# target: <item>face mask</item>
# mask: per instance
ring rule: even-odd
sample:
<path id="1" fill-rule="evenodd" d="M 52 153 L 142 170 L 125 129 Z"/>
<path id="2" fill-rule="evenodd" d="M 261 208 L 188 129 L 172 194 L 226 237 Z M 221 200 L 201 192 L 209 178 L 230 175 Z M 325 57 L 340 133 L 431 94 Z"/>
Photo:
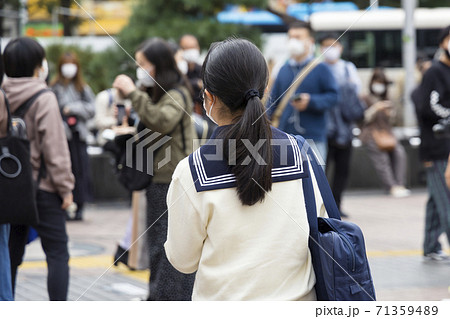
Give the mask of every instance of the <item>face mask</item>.
<path id="1" fill-rule="evenodd" d="M 380 95 L 382 95 L 386 90 L 386 86 L 384 84 L 380 83 L 373 83 L 372 86 L 372 90 L 375 94 Z"/>
<path id="2" fill-rule="evenodd" d="M 199 59 L 200 55 L 200 51 L 197 49 L 188 49 L 183 52 L 183 57 L 187 62 L 196 63 Z"/>
<path id="3" fill-rule="evenodd" d="M 340 59 L 341 55 L 340 49 L 332 46 L 333 47 L 331 47 L 324 49 L 324 55 L 323 53 L 324 59 L 328 62 L 334 62 Z"/>
<path id="4" fill-rule="evenodd" d="M 177 62 L 177 66 L 181 73 L 186 75 L 188 72 L 188 62 L 184 60 Z"/>
<path id="5" fill-rule="evenodd" d="M 292 58 L 293 57 L 297 56 L 301 56 L 305 53 L 306 49 L 305 46 L 305 42 L 303 41 L 291 38 L 288 42 L 288 50 Z"/>
<path id="6" fill-rule="evenodd" d="M 215 103 L 215 96 L 214 99 L 210 109 L 208 113 L 208 111 L 206 111 L 205 103 L 206 99 L 204 97 L 203 104 L 203 108 L 205 109 L 207 117 L 214 123 L 217 125 L 218 125 L 216 121 L 215 121 L 211 115 L 212 110 Z"/>
<path id="7" fill-rule="evenodd" d="M 68 79 L 72 79 L 76 76 L 78 69 L 77 65 L 73 63 L 66 63 L 61 66 L 61 72 L 64 78 Z"/>
<path id="8" fill-rule="evenodd" d="M 41 80 L 45 81 L 47 79 L 49 71 L 48 64 L 47 60 L 45 58 L 42 63 L 42 67 L 39 71 L 38 74 L 38 78 Z"/>
<path id="9" fill-rule="evenodd" d="M 149 76 L 145 70 L 140 67 L 136 69 L 136 76 L 137 78 L 144 87 L 151 87 L 155 86 L 155 82 L 153 78 Z"/>

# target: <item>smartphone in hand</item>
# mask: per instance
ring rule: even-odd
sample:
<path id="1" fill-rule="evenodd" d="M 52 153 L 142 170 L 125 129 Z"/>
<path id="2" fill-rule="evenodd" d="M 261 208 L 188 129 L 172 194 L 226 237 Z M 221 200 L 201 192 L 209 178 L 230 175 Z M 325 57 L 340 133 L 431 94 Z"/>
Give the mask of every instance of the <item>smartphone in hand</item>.
<path id="1" fill-rule="evenodd" d="M 302 100 L 301 94 L 303 93 L 298 93 L 294 95 L 293 95 L 290 100 L 292 101 L 299 102 Z"/>
<path id="2" fill-rule="evenodd" d="M 117 104 L 116 106 L 118 110 L 117 120 L 118 126 L 121 126 L 123 123 L 123 118 L 126 116 L 125 105 L 121 104 Z"/>

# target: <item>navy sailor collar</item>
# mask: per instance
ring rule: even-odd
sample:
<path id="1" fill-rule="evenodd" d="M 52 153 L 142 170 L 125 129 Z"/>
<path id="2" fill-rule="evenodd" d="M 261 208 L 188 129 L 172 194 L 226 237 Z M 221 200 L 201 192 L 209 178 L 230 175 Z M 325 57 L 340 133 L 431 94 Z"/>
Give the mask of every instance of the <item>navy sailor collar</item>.
<path id="1" fill-rule="evenodd" d="M 197 192 L 221 189 L 232 188 L 236 186 L 236 181 L 235 177 L 231 172 L 231 168 L 228 164 L 225 156 L 223 156 L 223 140 L 218 138 L 227 126 L 220 126 L 215 129 L 210 139 L 201 147 L 192 153 L 189 157 L 189 164 L 192 177 L 194 181 Z M 296 140 L 293 136 L 272 127 L 273 166 L 272 171 L 272 180 L 274 183 L 304 178 L 309 176 L 308 172 L 304 168 L 304 157 Z"/>

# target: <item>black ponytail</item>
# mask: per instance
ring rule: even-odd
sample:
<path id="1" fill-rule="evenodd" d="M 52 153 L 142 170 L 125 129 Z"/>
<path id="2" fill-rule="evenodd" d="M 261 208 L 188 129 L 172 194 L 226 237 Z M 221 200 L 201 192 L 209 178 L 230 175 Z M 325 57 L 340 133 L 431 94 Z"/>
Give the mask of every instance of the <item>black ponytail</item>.
<path id="1" fill-rule="evenodd" d="M 203 65 L 203 82 L 206 89 L 212 94 L 217 96 L 229 110 L 232 115 L 236 115 L 233 124 L 224 129 L 219 137 L 224 140 L 224 154 L 228 159 L 231 171 L 235 175 L 238 196 L 243 205 L 251 205 L 264 200 L 266 192 L 270 191 L 272 186 L 271 172 L 273 165 L 271 141 L 272 133 L 269 120 L 265 114 L 265 108 L 261 100 L 267 85 L 268 77 L 268 69 L 265 59 L 257 47 L 249 41 L 241 39 L 230 39 L 212 45 Z M 249 149 L 249 145 L 258 149 L 259 156 L 255 156 Z M 235 141 L 235 147 L 230 148 L 230 141 Z"/>

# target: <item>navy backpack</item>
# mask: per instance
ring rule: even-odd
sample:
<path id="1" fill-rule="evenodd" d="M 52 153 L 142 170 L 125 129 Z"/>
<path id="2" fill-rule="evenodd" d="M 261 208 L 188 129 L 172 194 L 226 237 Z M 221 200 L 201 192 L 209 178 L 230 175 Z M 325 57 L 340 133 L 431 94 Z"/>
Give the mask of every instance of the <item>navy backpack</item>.
<path id="1" fill-rule="evenodd" d="M 295 136 L 302 151 L 305 169 L 313 170 L 329 218 L 317 217 L 317 211 L 311 175 L 302 179 L 305 202 L 310 230 L 309 247 L 312 257 L 313 266 L 316 278 L 316 283 L 315 287 L 317 299 L 321 301 L 376 301 L 375 291 L 366 253 L 364 239 L 361 229 L 353 223 L 340 220 L 340 214 L 323 170 L 319 165 L 316 156 L 302 136 Z M 308 157 L 310 161 L 308 165 Z"/>

